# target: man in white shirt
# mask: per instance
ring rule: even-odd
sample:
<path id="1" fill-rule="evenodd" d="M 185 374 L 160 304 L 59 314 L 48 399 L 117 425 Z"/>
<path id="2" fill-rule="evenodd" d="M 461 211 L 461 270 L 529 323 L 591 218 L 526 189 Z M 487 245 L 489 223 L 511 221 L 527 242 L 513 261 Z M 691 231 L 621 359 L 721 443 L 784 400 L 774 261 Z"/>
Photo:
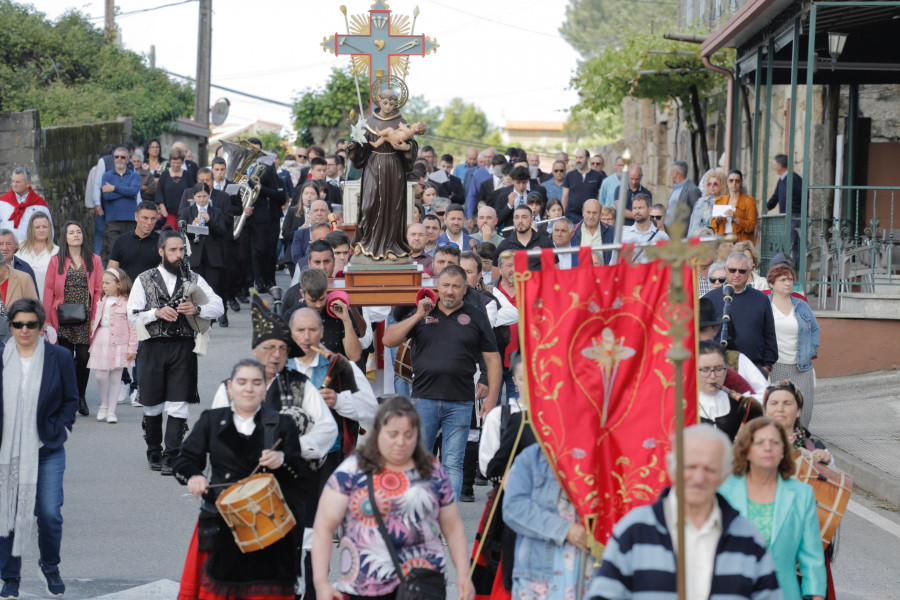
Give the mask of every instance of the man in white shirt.
<path id="1" fill-rule="evenodd" d="M 321 346 L 324 329 L 322 318 L 318 311 L 306 307 L 295 310 L 291 317 L 290 326 L 292 338 L 304 355 L 290 361 L 289 367 L 305 375 L 318 390 L 338 426 L 338 437 L 326 457 L 325 463 L 320 470 L 320 490 L 340 462 L 354 450 L 361 424 L 371 423 L 378 406 L 372 389 L 365 375 L 356 364 L 339 354 L 333 355 Z M 320 349 L 335 358 L 328 360 L 313 349 Z"/>
<path id="2" fill-rule="evenodd" d="M 22 242 L 26 236 L 29 222 L 32 215 L 36 212 L 43 212 L 52 218 L 49 207 L 44 199 L 33 190 L 31 184 L 31 173 L 23 167 L 16 167 L 11 177 L 11 189 L 0 197 L 0 228 L 8 229 L 13 232 L 18 242 Z"/>
<path id="3" fill-rule="evenodd" d="M 553 223 L 551 236 L 554 248 L 566 248 L 570 247 L 572 238 L 574 234 L 574 224 L 567 218 L 563 218 Z M 558 264 L 558 268 L 563 270 L 571 268 L 578 265 L 578 257 L 576 253 L 563 253 L 557 254 Z"/>
<path id="4" fill-rule="evenodd" d="M 643 194 L 636 194 L 632 200 L 632 211 L 634 219 L 634 224 L 624 229 L 622 239 L 623 243 L 645 244 L 656 243 L 669 240 L 668 235 L 660 230 L 651 222 L 649 216 L 651 199 Z M 646 263 L 650 260 L 646 253 L 644 248 L 637 248 L 634 252 L 632 262 L 637 263 Z"/>
<path id="5" fill-rule="evenodd" d="M 159 237 L 159 252 L 162 264 L 139 275 L 129 296 L 127 307 L 127 317 L 137 328 L 143 343 L 139 352 L 141 376 L 139 386 L 141 403 L 144 407 L 143 425 L 149 468 L 169 477 L 173 474 L 171 462 L 178 453 L 187 428 L 188 405 L 200 402 L 197 387 L 197 355 L 195 351 L 195 331 L 191 322 L 196 318 L 214 320 L 224 314 L 223 302 L 202 277 L 189 271 L 190 283 L 196 285 L 205 294 L 208 301 L 200 307 L 183 295 L 184 273 L 182 267 L 185 257 L 185 247 L 179 232 L 166 229 Z M 164 411 L 168 416 L 165 434 L 165 451 L 162 447 L 163 435 L 162 420 Z"/>

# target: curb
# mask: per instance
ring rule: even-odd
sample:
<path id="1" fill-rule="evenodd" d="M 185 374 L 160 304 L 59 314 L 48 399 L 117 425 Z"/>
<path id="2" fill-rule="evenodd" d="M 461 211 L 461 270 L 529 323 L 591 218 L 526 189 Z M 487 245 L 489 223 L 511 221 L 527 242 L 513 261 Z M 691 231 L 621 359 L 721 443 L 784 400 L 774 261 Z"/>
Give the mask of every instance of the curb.
<path id="1" fill-rule="evenodd" d="M 824 438 L 819 438 L 826 443 L 827 449 L 834 455 L 837 466 L 850 475 L 853 479 L 854 489 L 858 487 L 881 500 L 900 506 L 900 482 L 896 481 L 891 475 L 880 469 L 871 465 L 847 452 Z"/>

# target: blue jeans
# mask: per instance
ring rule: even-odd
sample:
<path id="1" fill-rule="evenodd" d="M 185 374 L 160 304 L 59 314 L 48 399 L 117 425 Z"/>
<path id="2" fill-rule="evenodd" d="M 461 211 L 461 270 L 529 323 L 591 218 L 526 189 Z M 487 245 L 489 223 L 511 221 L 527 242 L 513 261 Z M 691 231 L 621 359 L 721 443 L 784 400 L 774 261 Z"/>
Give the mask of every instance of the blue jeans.
<path id="1" fill-rule="evenodd" d="M 63 477 L 65 469 L 66 458 L 64 446 L 51 451 L 43 447 L 39 451 L 39 458 L 35 511 L 37 517 L 38 543 L 41 562 L 47 572 L 58 572 L 63 520 L 61 513 L 63 502 Z M 21 566 L 21 557 L 13 557 L 11 553 L 15 532 L 6 537 L 0 537 L 0 576 L 3 580 L 20 578 Z"/>
<path id="2" fill-rule="evenodd" d="M 512 371 L 510 368 L 504 367 L 502 372 L 503 382 L 506 394 L 506 401 L 508 402 L 510 398 L 518 398 L 519 394 L 514 380 Z"/>
<path id="3" fill-rule="evenodd" d="M 95 233 L 94 234 L 94 254 L 101 255 L 102 244 L 105 228 L 105 216 L 99 216 L 94 213 L 93 217 Z"/>
<path id="4" fill-rule="evenodd" d="M 438 433 L 442 431 L 441 462 L 449 477 L 455 497 L 458 498 L 462 488 L 464 459 L 474 402 L 470 401 L 448 401 L 419 398 L 412 398 L 421 419 L 423 440 L 429 452 L 434 446 Z"/>
<path id="5" fill-rule="evenodd" d="M 393 374 L 394 393 L 397 395 L 401 395 L 407 397 L 411 397 L 411 388 L 410 384 L 395 374 L 394 369 L 394 363 L 398 354 L 399 346 L 390 348 L 391 365 L 385 365 L 385 370 Z M 387 318 L 385 325 L 385 329 L 396 322 L 392 313 L 390 313 Z"/>

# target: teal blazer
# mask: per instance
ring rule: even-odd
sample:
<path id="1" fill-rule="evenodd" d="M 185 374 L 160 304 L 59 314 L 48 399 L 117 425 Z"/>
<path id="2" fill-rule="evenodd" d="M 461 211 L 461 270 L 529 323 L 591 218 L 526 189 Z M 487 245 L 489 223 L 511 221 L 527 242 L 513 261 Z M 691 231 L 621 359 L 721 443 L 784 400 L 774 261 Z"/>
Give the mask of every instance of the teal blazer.
<path id="1" fill-rule="evenodd" d="M 772 536 L 766 543 L 775 565 L 776 576 L 785 600 L 799 600 L 813 596 L 825 597 L 827 584 L 824 554 L 820 536 L 816 503 L 812 487 L 795 479 L 783 479 L 779 477 L 776 492 Z M 720 486 L 719 493 L 743 516 L 748 518 L 748 494 L 745 476 L 732 475 Z M 795 564 L 799 561 L 802 580 L 802 590 L 798 580 Z"/>

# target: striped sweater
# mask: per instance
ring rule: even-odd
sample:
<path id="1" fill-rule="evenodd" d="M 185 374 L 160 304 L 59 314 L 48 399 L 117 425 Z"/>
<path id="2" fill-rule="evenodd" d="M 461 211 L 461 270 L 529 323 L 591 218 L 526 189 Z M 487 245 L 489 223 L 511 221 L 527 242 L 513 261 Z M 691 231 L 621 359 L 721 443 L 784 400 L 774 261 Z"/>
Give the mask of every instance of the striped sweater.
<path id="1" fill-rule="evenodd" d="M 628 513 L 616 526 L 604 552 L 602 564 L 588 591 L 588 597 L 594 599 L 677 600 L 676 585 L 676 561 L 671 537 L 665 524 L 663 500 L 671 490 L 666 488 L 654 504 L 637 508 Z M 717 547 L 709 600 L 781 600 L 782 596 L 774 571 L 774 566 L 761 535 L 750 521 L 740 516 L 718 493 L 717 498 L 722 514 L 722 533 Z"/>

